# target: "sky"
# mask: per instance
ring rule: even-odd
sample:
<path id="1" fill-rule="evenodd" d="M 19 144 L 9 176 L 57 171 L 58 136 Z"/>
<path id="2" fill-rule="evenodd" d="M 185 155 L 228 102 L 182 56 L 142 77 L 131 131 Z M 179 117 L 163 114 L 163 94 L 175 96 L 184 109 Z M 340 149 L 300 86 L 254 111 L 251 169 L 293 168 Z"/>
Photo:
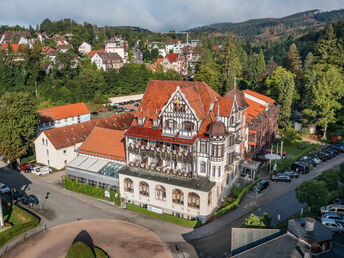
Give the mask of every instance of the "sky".
<path id="1" fill-rule="evenodd" d="M 107 25 L 112 26 L 120 26 L 125 25 L 132 26 L 136 26 L 158 32 L 166 32 L 170 30 L 180 31 L 199 26 L 222 22 L 239 22 L 251 19 L 260 18 L 273 17 L 277 18 L 312 9 L 318 9 L 326 11 L 344 8 L 344 0 L 172 0 L 71 0 L 0 0 L 0 25 L 18 25 L 26 26 L 31 25 L 34 27 L 42 22 L 46 17 L 52 20 L 58 20 L 64 18 L 70 18 L 80 22 L 86 21 L 99 26 Z"/>

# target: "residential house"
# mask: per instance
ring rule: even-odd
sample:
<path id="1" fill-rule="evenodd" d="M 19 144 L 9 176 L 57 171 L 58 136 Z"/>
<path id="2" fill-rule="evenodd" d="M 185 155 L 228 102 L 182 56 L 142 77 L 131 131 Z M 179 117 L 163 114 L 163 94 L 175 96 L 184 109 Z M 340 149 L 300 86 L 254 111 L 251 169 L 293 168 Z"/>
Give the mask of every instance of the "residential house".
<path id="1" fill-rule="evenodd" d="M 0 47 L 1 51 L 3 51 L 6 55 L 11 56 L 12 56 L 14 62 L 20 61 L 24 61 L 27 51 L 28 46 L 27 45 L 19 44 L 1 44 Z"/>
<path id="2" fill-rule="evenodd" d="M 32 42 L 33 44 L 31 33 L 26 31 L 5 31 L 4 33 L 0 34 L 0 44 L 14 44 L 25 45 L 29 45 L 29 47 L 32 47 Z"/>
<path id="3" fill-rule="evenodd" d="M 70 44 L 62 44 L 64 45 L 58 44 L 56 48 L 57 48 L 57 51 L 64 53 L 66 53 L 69 49 L 73 49 L 73 46 Z"/>
<path id="4" fill-rule="evenodd" d="M 133 113 L 128 113 L 118 114 L 108 117 L 62 127 L 46 130 L 41 132 L 34 142 L 35 146 L 36 160 L 39 163 L 58 169 L 62 169 L 78 155 L 77 150 L 82 144 L 95 127 L 107 128 L 122 131 L 128 128 L 133 118 Z M 104 150 L 99 149 L 100 153 L 104 154 Z M 83 148 L 83 150 L 88 149 L 86 144 L 87 148 Z M 107 146 L 105 143 L 104 148 Z"/>
<path id="5" fill-rule="evenodd" d="M 91 50 L 88 54 L 88 55 L 91 59 L 96 53 L 105 53 L 105 50 Z"/>
<path id="6" fill-rule="evenodd" d="M 82 54 L 87 55 L 91 52 L 92 48 L 92 46 L 86 42 L 84 42 L 79 46 L 78 51 Z"/>
<path id="7" fill-rule="evenodd" d="M 43 46 L 41 50 L 42 54 L 43 54 L 49 57 L 50 61 L 54 61 L 56 58 L 57 54 L 57 50 L 49 46 Z"/>
<path id="8" fill-rule="evenodd" d="M 149 50 L 158 49 L 159 53 L 159 56 L 164 57 L 166 56 L 168 52 L 166 52 L 166 48 L 164 44 L 160 42 L 148 42 L 147 45 L 147 47 Z"/>
<path id="9" fill-rule="evenodd" d="M 65 37 L 63 37 L 65 36 L 55 35 L 51 38 L 55 41 L 56 45 L 67 45 L 69 44 Z"/>
<path id="10" fill-rule="evenodd" d="M 90 120 L 90 112 L 85 103 L 81 102 L 77 103 L 59 106 L 54 107 L 45 109 L 38 110 L 39 116 L 40 121 L 39 130 L 45 130 L 53 128 L 63 127 L 69 125 L 85 122 Z"/>
<path id="11" fill-rule="evenodd" d="M 163 70 L 166 71 L 170 69 L 174 70 L 182 75 L 186 75 L 188 72 L 188 63 L 186 58 L 181 55 L 177 53 L 169 53 L 171 54 L 167 54 L 164 58 L 158 58 L 156 62 L 154 64 L 149 67 L 154 70 L 158 70 L 158 65 L 162 66 Z"/>
<path id="12" fill-rule="evenodd" d="M 105 71 L 111 69 L 119 70 L 123 65 L 124 62 L 122 57 L 117 53 L 95 53 L 91 59 L 91 62 L 96 64 L 96 65 L 98 69 L 102 69 Z"/>
<path id="13" fill-rule="evenodd" d="M 128 46 L 127 42 L 123 39 L 119 37 L 115 37 L 104 41 L 105 47 L 105 52 L 108 53 L 117 53 L 124 61 L 127 57 L 127 50 Z"/>
<path id="14" fill-rule="evenodd" d="M 41 33 L 37 32 L 36 35 L 37 33 L 37 37 L 42 44 L 46 39 L 49 39 L 49 37 L 45 32 Z"/>
<path id="15" fill-rule="evenodd" d="M 181 43 L 180 41 L 176 40 L 168 40 L 163 44 L 165 45 L 166 53 L 173 53 L 174 50 L 177 45 Z"/>
<path id="16" fill-rule="evenodd" d="M 200 54 L 197 52 L 196 47 L 192 47 L 188 45 L 182 48 L 182 54 L 187 60 L 189 70 L 190 69 L 193 71 L 195 71 L 196 65 L 199 61 L 200 57 Z"/>

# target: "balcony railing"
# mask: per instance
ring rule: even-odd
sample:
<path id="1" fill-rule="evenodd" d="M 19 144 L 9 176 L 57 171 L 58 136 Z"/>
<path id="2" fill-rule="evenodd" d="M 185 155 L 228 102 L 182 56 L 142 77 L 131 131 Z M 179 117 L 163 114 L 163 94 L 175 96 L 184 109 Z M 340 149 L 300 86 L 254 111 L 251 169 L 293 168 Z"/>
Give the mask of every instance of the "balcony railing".
<path id="1" fill-rule="evenodd" d="M 152 146 L 129 144 L 128 148 L 129 152 L 136 154 L 144 154 L 151 157 L 157 158 L 182 162 L 192 162 L 194 159 L 194 155 L 193 153 L 186 150 L 172 150 L 169 148 L 164 148 Z"/>
<path id="2" fill-rule="evenodd" d="M 159 173 L 171 176 L 187 178 L 192 178 L 193 176 L 192 172 L 187 172 L 186 170 L 182 169 L 173 169 L 166 166 L 160 166 L 156 163 L 152 163 L 150 164 L 142 162 L 138 161 L 140 160 L 134 160 L 136 161 L 129 162 L 129 166 L 145 170 L 156 173 Z"/>

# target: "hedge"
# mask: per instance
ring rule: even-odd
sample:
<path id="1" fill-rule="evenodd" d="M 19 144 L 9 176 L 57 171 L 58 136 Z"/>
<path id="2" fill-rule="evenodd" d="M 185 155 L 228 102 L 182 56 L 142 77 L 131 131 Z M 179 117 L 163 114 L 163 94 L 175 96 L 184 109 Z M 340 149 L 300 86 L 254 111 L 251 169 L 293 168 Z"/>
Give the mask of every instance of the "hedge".
<path id="1" fill-rule="evenodd" d="M 146 215 L 153 217 L 170 222 L 176 224 L 187 227 L 193 228 L 201 224 L 199 220 L 189 220 L 177 217 L 172 215 L 166 214 L 161 214 L 150 211 L 145 208 L 141 207 L 131 204 L 127 204 L 126 207 L 129 210 L 133 211 Z"/>
<path id="2" fill-rule="evenodd" d="M 285 170 L 289 168 L 291 164 L 297 161 L 308 154 L 310 152 L 317 148 L 319 145 L 314 144 L 301 151 L 296 155 L 291 158 L 285 160 L 279 161 L 277 163 L 277 168 L 276 173 L 280 171 L 281 171 Z"/>
<path id="3" fill-rule="evenodd" d="M 0 246 L 3 246 L 5 243 L 19 235 L 37 226 L 40 222 L 38 218 L 30 213 L 26 211 L 15 205 L 12 206 L 12 211 L 11 216 L 16 216 L 16 214 L 18 214 L 23 217 L 24 217 L 30 221 L 25 223 L 19 224 L 19 223 L 14 225 L 10 228 L 4 231 L 0 232 Z M 11 223 L 11 218 L 10 221 Z"/>
<path id="4" fill-rule="evenodd" d="M 214 213 L 215 218 L 216 217 L 219 217 L 238 207 L 240 203 L 244 197 L 247 192 L 259 181 L 261 180 L 259 179 L 257 179 L 257 180 L 253 182 L 247 186 L 242 188 L 242 189 L 238 196 L 234 202 L 220 209 Z"/>
<path id="5" fill-rule="evenodd" d="M 97 187 L 85 184 L 82 184 L 78 182 L 70 180 L 67 176 L 64 181 L 64 185 L 65 189 L 69 190 L 83 194 L 100 199 L 115 202 L 115 204 L 119 206 L 121 201 L 119 193 L 117 193 L 117 199 L 115 196 L 116 192 L 109 190 L 108 190 L 110 194 L 110 198 L 105 197 L 105 193 L 104 195 L 105 190 Z"/>

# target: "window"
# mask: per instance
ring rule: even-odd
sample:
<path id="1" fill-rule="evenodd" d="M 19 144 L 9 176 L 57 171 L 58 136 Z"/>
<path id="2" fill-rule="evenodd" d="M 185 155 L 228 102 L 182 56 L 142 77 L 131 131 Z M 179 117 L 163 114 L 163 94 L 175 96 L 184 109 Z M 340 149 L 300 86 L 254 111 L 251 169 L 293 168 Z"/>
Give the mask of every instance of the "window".
<path id="1" fill-rule="evenodd" d="M 146 196 L 149 197 L 149 186 L 146 182 L 142 181 L 139 184 L 139 191 L 140 195 Z"/>
<path id="2" fill-rule="evenodd" d="M 99 182 L 99 188 L 104 189 L 110 188 L 109 187 L 109 185 L 108 184 Z"/>
<path id="3" fill-rule="evenodd" d="M 131 179 L 127 178 L 125 178 L 124 181 L 124 191 L 130 192 L 134 192 L 133 183 L 133 181 Z"/>
<path id="4" fill-rule="evenodd" d="M 200 171 L 201 173 L 205 173 L 206 171 L 206 164 L 203 160 L 200 164 Z"/>
<path id="5" fill-rule="evenodd" d="M 189 121 L 186 121 L 182 123 L 182 129 L 185 131 L 190 132 L 194 131 L 195 128 L 194 123 L 193 123 Z"/>
<path id="6" fill-rule="evenodd" d="M 77 179 L 79 183 L 84 184 L 86 183 L 86 178 L 81 177 L 77 177 L 79 178 Z"/>
<path id="7" fill-rule="evenodd" d="M 233 162 L 234 157 L 234 153 L 232 152 L 230 153 L 228 153 L 228 164 L 232 164 Z"/>
<path id="8" fill-rule="evenodd" d="M 222 176 L 221 175 L 221 166 L 219 166 L 218 169 L 218 177 Z"/>
<path id="9" fill-rule="evenodd" d="M 158 201 L 159 200 L 165 201 L 166 199 L 166 191 L 165 187 L 161 186 L 162 185 L 157 185 L 155 188 L 155 197 Z"/>
<path id="10" fill-rule="evenodd" d="M 143 124 L 143 118 L 138 118 L 138 125 L 142 126 Z"/>
<path id="11" fill-rule="evenodd" d="M 177 129 L 177 125 L 176 121 L 169 119 L 171 120 L 167 120 L 165 123 L 165 129 L 173 130 Z"/>
<path id="12" fill-rule="evenodd" d="M 207 143 L 203 141 L 201 141 L 200 144 L 200 152 L 202 153 L 206 153 L 207 152 L 206 147 L 207 147 Z"/>
<path id="13" fill-rule="evenodd" d="M 212 195 L 211 191 L 209 191 L 208 196 L 208 205 L 211 205 L 212 199 Z"/>
<path id="14" fill-rule="evenodd" d="M 218 158 L 223 157 L 223 144 L 219 144 L 221 145 L 213 145 L 212 152 L 212 157 L 216 157 Z"/>
<path id="15" fill-rule="evenodd" d="M 216 170 L 215 172 L 216 168 L 214 165 L 212 171 L 212 176 L 215 177 L 215 174 Z"/>
<path id="16" fill-rule="evenodd" d="M 184 203 L 184 195 L 182 191 L 178 189 L 174 189 L 172 192 L 172 202 L 176 204 L 180 204 L 183 205 Z"/>
<path id="17" fill-rule="evenodd" d="M 63 154 L 66 154 L 67 151 L 65 150 L 63 150 Z"/>
<path id="18" fill-rule="evenodd" d="M 192 192 L 188 194 L 188 207 L 196 208 L 199 209 L 200 207 L 200 198 L 198 194 Z"/>
<path id="19" fill-rule="evenodd" d="M 230 118 L 230 125 L 232 126 L 234 123 L 234 117 L 232 115 Z"/>
<path id="20" fill-rule="evenodd" d="M 174 103 L 174 112 L 179 113 L 185 113 L 186 109 L 185 104 L 182 104 Z"/>
<path id="21" fill-rule="evenodd" d="M 88 180 L 88 185 L 93 186 L 97 186 L 97 182 L 93 180 Z"/>
<path id="22" fill-rule="evenodd" d="M 67 122 L 67 118 L 65 118 L 65 122 Z"/>
<path id="23" fill-rule="evenodd" d="M 42 138 L 42 142 L 43 146 L 45 142 L 44 139 L 45 138 Z"/>
<path id="24" fill-rule="evenodd" d="M 153 119 L 153 125 L 154 127 L 158 127 L 159 125 L 159 120 L 157 119 Z"/>
<path id="25" fill-rule="evenodd" d="M 64 160 L 64 164 L 66 165 L 67 164 L 67 160 Z"/>
<path id="26" fill-rule="evenodd" d="M 50 150 L 46 149 L 46 155 L 49 156 L 49 151 Z"/>
<path id="27" fill-rule="evenodd" d="M 77 179 L 77 177 L 72 175 L 70 175 L 68 176 L 71 181 L 76 181 Z"/>

